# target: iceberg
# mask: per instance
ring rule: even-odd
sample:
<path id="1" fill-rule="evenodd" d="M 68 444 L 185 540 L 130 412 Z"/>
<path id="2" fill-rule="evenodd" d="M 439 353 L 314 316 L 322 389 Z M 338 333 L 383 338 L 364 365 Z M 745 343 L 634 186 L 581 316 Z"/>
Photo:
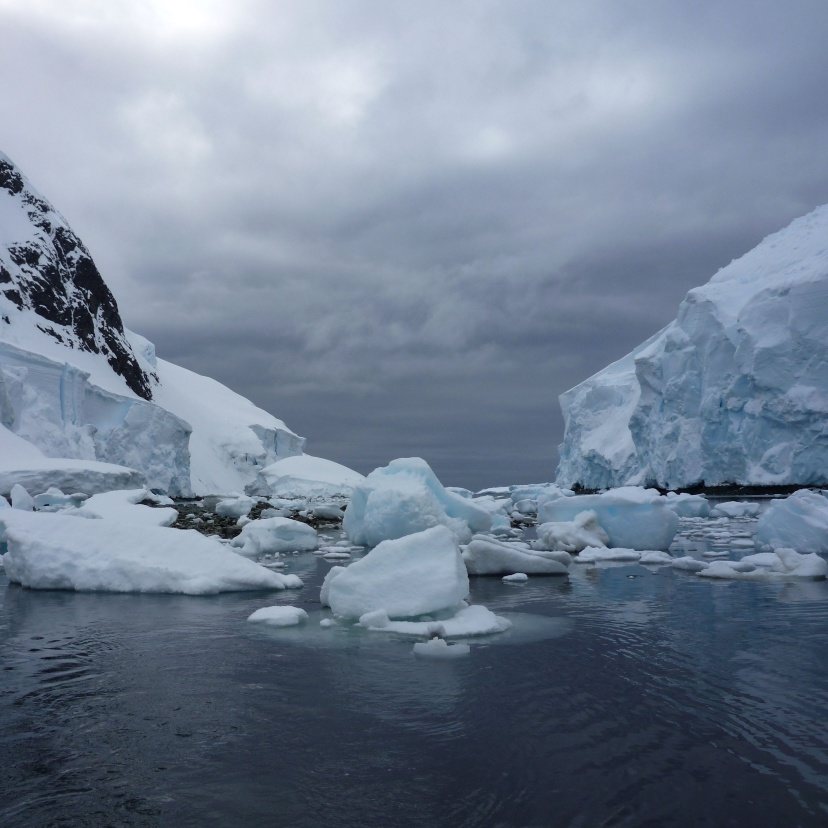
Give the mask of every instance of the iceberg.
<path id="1" fill-rule="evenodd" d="M 469 540 L 473 532 L 489 531 L 493 522 L 488 512 L 470 500 L 446 490 L 427 463 L 419 458 L 395 459 L 386 466 L 374 470 L 364 481 L 355 487 L 343 520 L 343 528 L 352 542 L 359 545 L 373 546 L 385 540 L 400 538 L 440 525 L 449 527 L 461 542 Z"/>
<path id="2" fill-rule="evenodd" d="M 255 557 L 262 554 L 276 554 L 286 552 L 315 550 L 319 544 L 316 530 L 304 523 L 284 517 L 272 517 L 252 521 L 244 525 L 240 534 L 231 541 L 231 546 L 247 557 Z"/>
<path id="3" fill-rule="evenodd" d="M 251 484 L 245 489 L 248 494 L 270 497 L 292 497 L 308 499 L 319 498 L 350 497 L 354 488 L 365 480 L 364 476 L 343 465 L 319 457 L 303 454 L 278 460 L 262 469 Z"/>
<path id="4" fill-rule="evenodd" d="M 828 206 L 823 206 L 762 241 L 756 248 L 719 271 L 706 285 L 690 291 L 679 307 L 677 319 L 627 355 L 560 396 L 566 426 L 557 478 L 559 484 L 599 489 L 628 485 L 654 485 L 670 489 L 735 483 L 744 485 L 825 484 L 828 473 L 828 434 L 824 426 L 828 412 L 828 266 Z"/>
<path id="5" fill-rule="evenodd" d="M 666 497 L 660 495 L 658 491 L 629 486 L 610 490 L 598 495 L 579 495 L 543 500 L 539 503 L 538 516 L 539 523 L 574 521 L 583 511 L 592 511 L 597 517 L 598 523 L 607 536 L 609 546 L 641 550 L 667 550 L 677 532 L 679 519 Z"/>
<path id="6" fill-rule="evenodd" d="M 771 550 L 779 547 L 795 549 L 799 552 L 828 552 L 828 498 L 808 490 L 799 490 L 785 499 L 773 500 L 759 519 L 756 532 L 756 547 L 761 550 Z"/>
<path id="7" fill-rule="evenodd" d="M 565 551 L 536 550 L 500 541 L 488 536 L 476 535 L 463 551 L 462 557 L 469 575 L 493 575 L 500 576 L 518 573 L 541 575 L 566 575 L 572 557 Z"/>
<path id="8" fill-rule="evenodd" d="M 383 610 L 389 618 L 404 619 L 458 607 L 469 593 L 468 577 L 454 534 L 444 526 L 435 527 L 397 539 L 383 541 L 364 557 L 345 568 L 333 569 L 324 583 L 321 598 L 323 605 L 327 603 L 335 614 L 345 618 L 358 619 L 366 613 Z"/>
<path id="9" fill-rule="evenodd" d="M 606 546 L 609 542 L 609 537 L 599 524 L 597 514 L 592 510 L 587 510 L 576 515 L 573 521 L 544 523 L 537 527 L 537 540 L 534 548 L 540 549 L 559 550 L 571 553 L 578 552 L 587 547 L 593 547 Z"/>
<path id="10" fill-rule="evenodd" d="M 194 531 L 144 525 L 138 533 L 134 525 L 105 519 L 87 520 L 61 514 L 24 512 L 12 509 L 0 510 L 0 532 L 8 550 L 3 559 L 6 574 L 10 581 L 29 588 L 113 592 L 207 594 L 247 590 L 280 590 L 303 585 L 296 576 L 283 576 L 235 554 L 217 541 Z"/>

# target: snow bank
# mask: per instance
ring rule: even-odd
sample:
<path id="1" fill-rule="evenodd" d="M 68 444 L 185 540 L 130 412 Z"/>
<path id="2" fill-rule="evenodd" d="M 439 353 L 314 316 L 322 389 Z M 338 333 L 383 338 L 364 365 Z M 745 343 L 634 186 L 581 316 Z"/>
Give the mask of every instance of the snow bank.
<path id="1" fill-rule="evenodd" d="M 793 548 L 800 552 L 828 552 L 828 498 L 807 490 L 800 490 L 782 500 L 773 500 L 757 522 L 756 543 L 758 549 L 773 549 L 777 547 Z"/>
<path id="2" fill-rule="evenodd" d="M 84 520 L 66 515 L 30 513 L 9 509 L 0 511 L 0 525 L 8 550 L 3 562 L 9 580 L 30 588 L 117 592 L 178 593 L 197 595 L 244 590 L 276 590 L 302 585 L 298 577 L 279 575 L 231 552 L 218 542 L 194 532 L 145 525 L 138 533 L 133 524 L 125 525 L 109 520 Z"/>
<path id="3" fill-rule="evenodd" d="M 349 497 L 355 487 L 365 480 L 364 476 L 343 465 L 319 457 L 304 454 L 285 458 L 267 466 L 258 473 L 255 480 L 245 488 L 248 494 L 260 495 L 269 497 L 326 498 L 341 496 Z"/>
<path id="4" fill-rule="evenodd" d="M 609 537 L 599 524 L 595 511 L 587 510 L 576 515 L 573 521 L 542 523 L 537 529 L 537 541 L 535 548 L 564 551 L 571 553 L 578 552 L 587 547 L 606 546 L 609 542 Z"/>
<path id="5" fill-rule="evenodd" d="M 597 495 L 583 495 L 543 500 L 539 503 L 538 519 L 540 523 L 572 521 L 582 512 L 589 510 L 595 512 L 600 527 L 606 532 L 609 546 L 643 550 L 668 550 L 678 528 L 678 516 L 670 507 L 668 499 L 662 496 L 655 490 L 636 487 L 622 487 Z"/>
<path id="6" fill-rule="evenodd" d="M 491 537 L 476 535 L 462 553 L 463 561 L 470 575 L 508 575 L 520 572 L 529 574 L 566 575 L 571 558 L 567 552 L 535 550 L 499 541 Z"/>
<path id="7" fill-rule="evenodd" d="M 388 466 L 376 469 L 361 483 L 355 487 L 343 521 L 343 529 L 354 543 L 373 546 L 387 539 L 395 539 L 440 525 L 450 528 L 460 541 L 468 540 L 473 532 L 487 531 L 493 522 L 487 511 L 477 506 L 474 502 L 446 490 L 426 462 L 418 457 L 393 460 Z"/>
<path id="8" fill-rule="evenodd" d="M 241 533 L 232 540 L 231 545 L 246 557 L 255 557 L 261 554 L 274 554 L 295 551 L 308 551 L 316 549 L 318 545 L 317 532 L 313 527 L 298 521 L 282 517 L 274 517 L 252 521 L 243 526 Z"/>
<path id="9" fill-rule="evenodd" d="M 626 356 L 560 396 L 566 427 L 557 479 L 562 484 L 598 488 L 645 483 L 680 489 L 696 484 L 825 484 L 828 467 L 828 443 L 824 426 L 828 408 L 828 389 L 824 367 L 828 362 L 828 272 L 828 206 L 823 206 L 769 237 L 751 251 L 718 272 L 706 285 L 690 291 L 678 309 L 677 319 Z"/>
<path id="10" fill-rule="evenodd" d="M 424 531 L 397 539 L 384 541 L 364 557 L 346 568 L 334 568 L 323 583 L 321 600 L 339 616 L 356 619 L 368 612 L 383 609 L 390 618 L 408 618 L 456 607 L 468 594 L 469 587 L 468 578 L 454 534 L 444 526 L 436 526 Z"/>

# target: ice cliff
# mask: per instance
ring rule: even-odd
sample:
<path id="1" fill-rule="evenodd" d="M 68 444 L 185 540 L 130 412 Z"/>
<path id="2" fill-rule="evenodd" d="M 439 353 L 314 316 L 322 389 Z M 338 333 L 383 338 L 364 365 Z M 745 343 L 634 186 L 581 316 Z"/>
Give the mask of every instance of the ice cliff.
<path id="1" fill-rule="evenodd" d="M 280 421 L 216 381 L 157 358 L 152 343 L 124 328 L 116 302 L 84 245 L 55 208 L 37 192 L 6 156 L 0 154 L 0 473 L 10 463 L 20 465 L 19 439 L 25 440 L 46 457 L 107 462 L 141 471 L 148 485 L 178 495 L 242 492 L 267 465 L 301 452 L 305 442 Z"/>
<path id="2" fill-rule="evenodd" d="M 566 427 L 557 479 L 560 484 L 598 489 L 633 484 L 672 488 L 730 483 L 765 485 L 825 483 L 828 479 L 828 206 L 823 206 L 762 241 L 756 248 L 719 271 L 708 283 L 689 292 L 679 307 L 677 319 L 624 357 L 559 397 Z"/>

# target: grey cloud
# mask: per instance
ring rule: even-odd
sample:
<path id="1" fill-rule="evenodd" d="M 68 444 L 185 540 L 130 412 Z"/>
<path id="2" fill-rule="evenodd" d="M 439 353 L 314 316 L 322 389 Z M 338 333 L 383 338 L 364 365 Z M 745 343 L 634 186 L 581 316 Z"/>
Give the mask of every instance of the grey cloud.
<path id="1" fill-rule="evenodd" d="M 450 483 L 474 485 L 552 477 L 562 425 L 555 397 L 670 321 L 685 291 L 795 217 L 828 200 L 828 100 L 821 89 L 828 65 L 823 39 L 828 13 L 823 2 L 644 3 L 426 2 L 150 3 L 120 6 L 45 0 L 39 4 L 0 3 L 3 147 L 65 214 L 87 243 L 118 298 L 127 324 L 155 340 L 159 354 L 216 377 L 275 413 L 310 438 L 310 450 L 366 470 L 395 456 L 422 453 Z"/>

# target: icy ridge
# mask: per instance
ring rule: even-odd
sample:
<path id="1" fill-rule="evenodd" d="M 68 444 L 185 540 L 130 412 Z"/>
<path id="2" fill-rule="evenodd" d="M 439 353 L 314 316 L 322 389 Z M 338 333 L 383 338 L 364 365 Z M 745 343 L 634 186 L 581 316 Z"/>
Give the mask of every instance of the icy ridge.
<path id="1" fill-rule="evenodd" d="M 559 483 L 598 489 L 627 485 L 656 485 L 668 488 L 735 483 L 746 485 L 825 484 L 828 465 L 828 270 L 828 206 L 823 206 L 762 241 L 756 248 L 717 272 L 707 284 L 691 290 L 681 304 L 675 321 L 626 356 L 560 396 L 566 427 L 557 479 Z"/>

